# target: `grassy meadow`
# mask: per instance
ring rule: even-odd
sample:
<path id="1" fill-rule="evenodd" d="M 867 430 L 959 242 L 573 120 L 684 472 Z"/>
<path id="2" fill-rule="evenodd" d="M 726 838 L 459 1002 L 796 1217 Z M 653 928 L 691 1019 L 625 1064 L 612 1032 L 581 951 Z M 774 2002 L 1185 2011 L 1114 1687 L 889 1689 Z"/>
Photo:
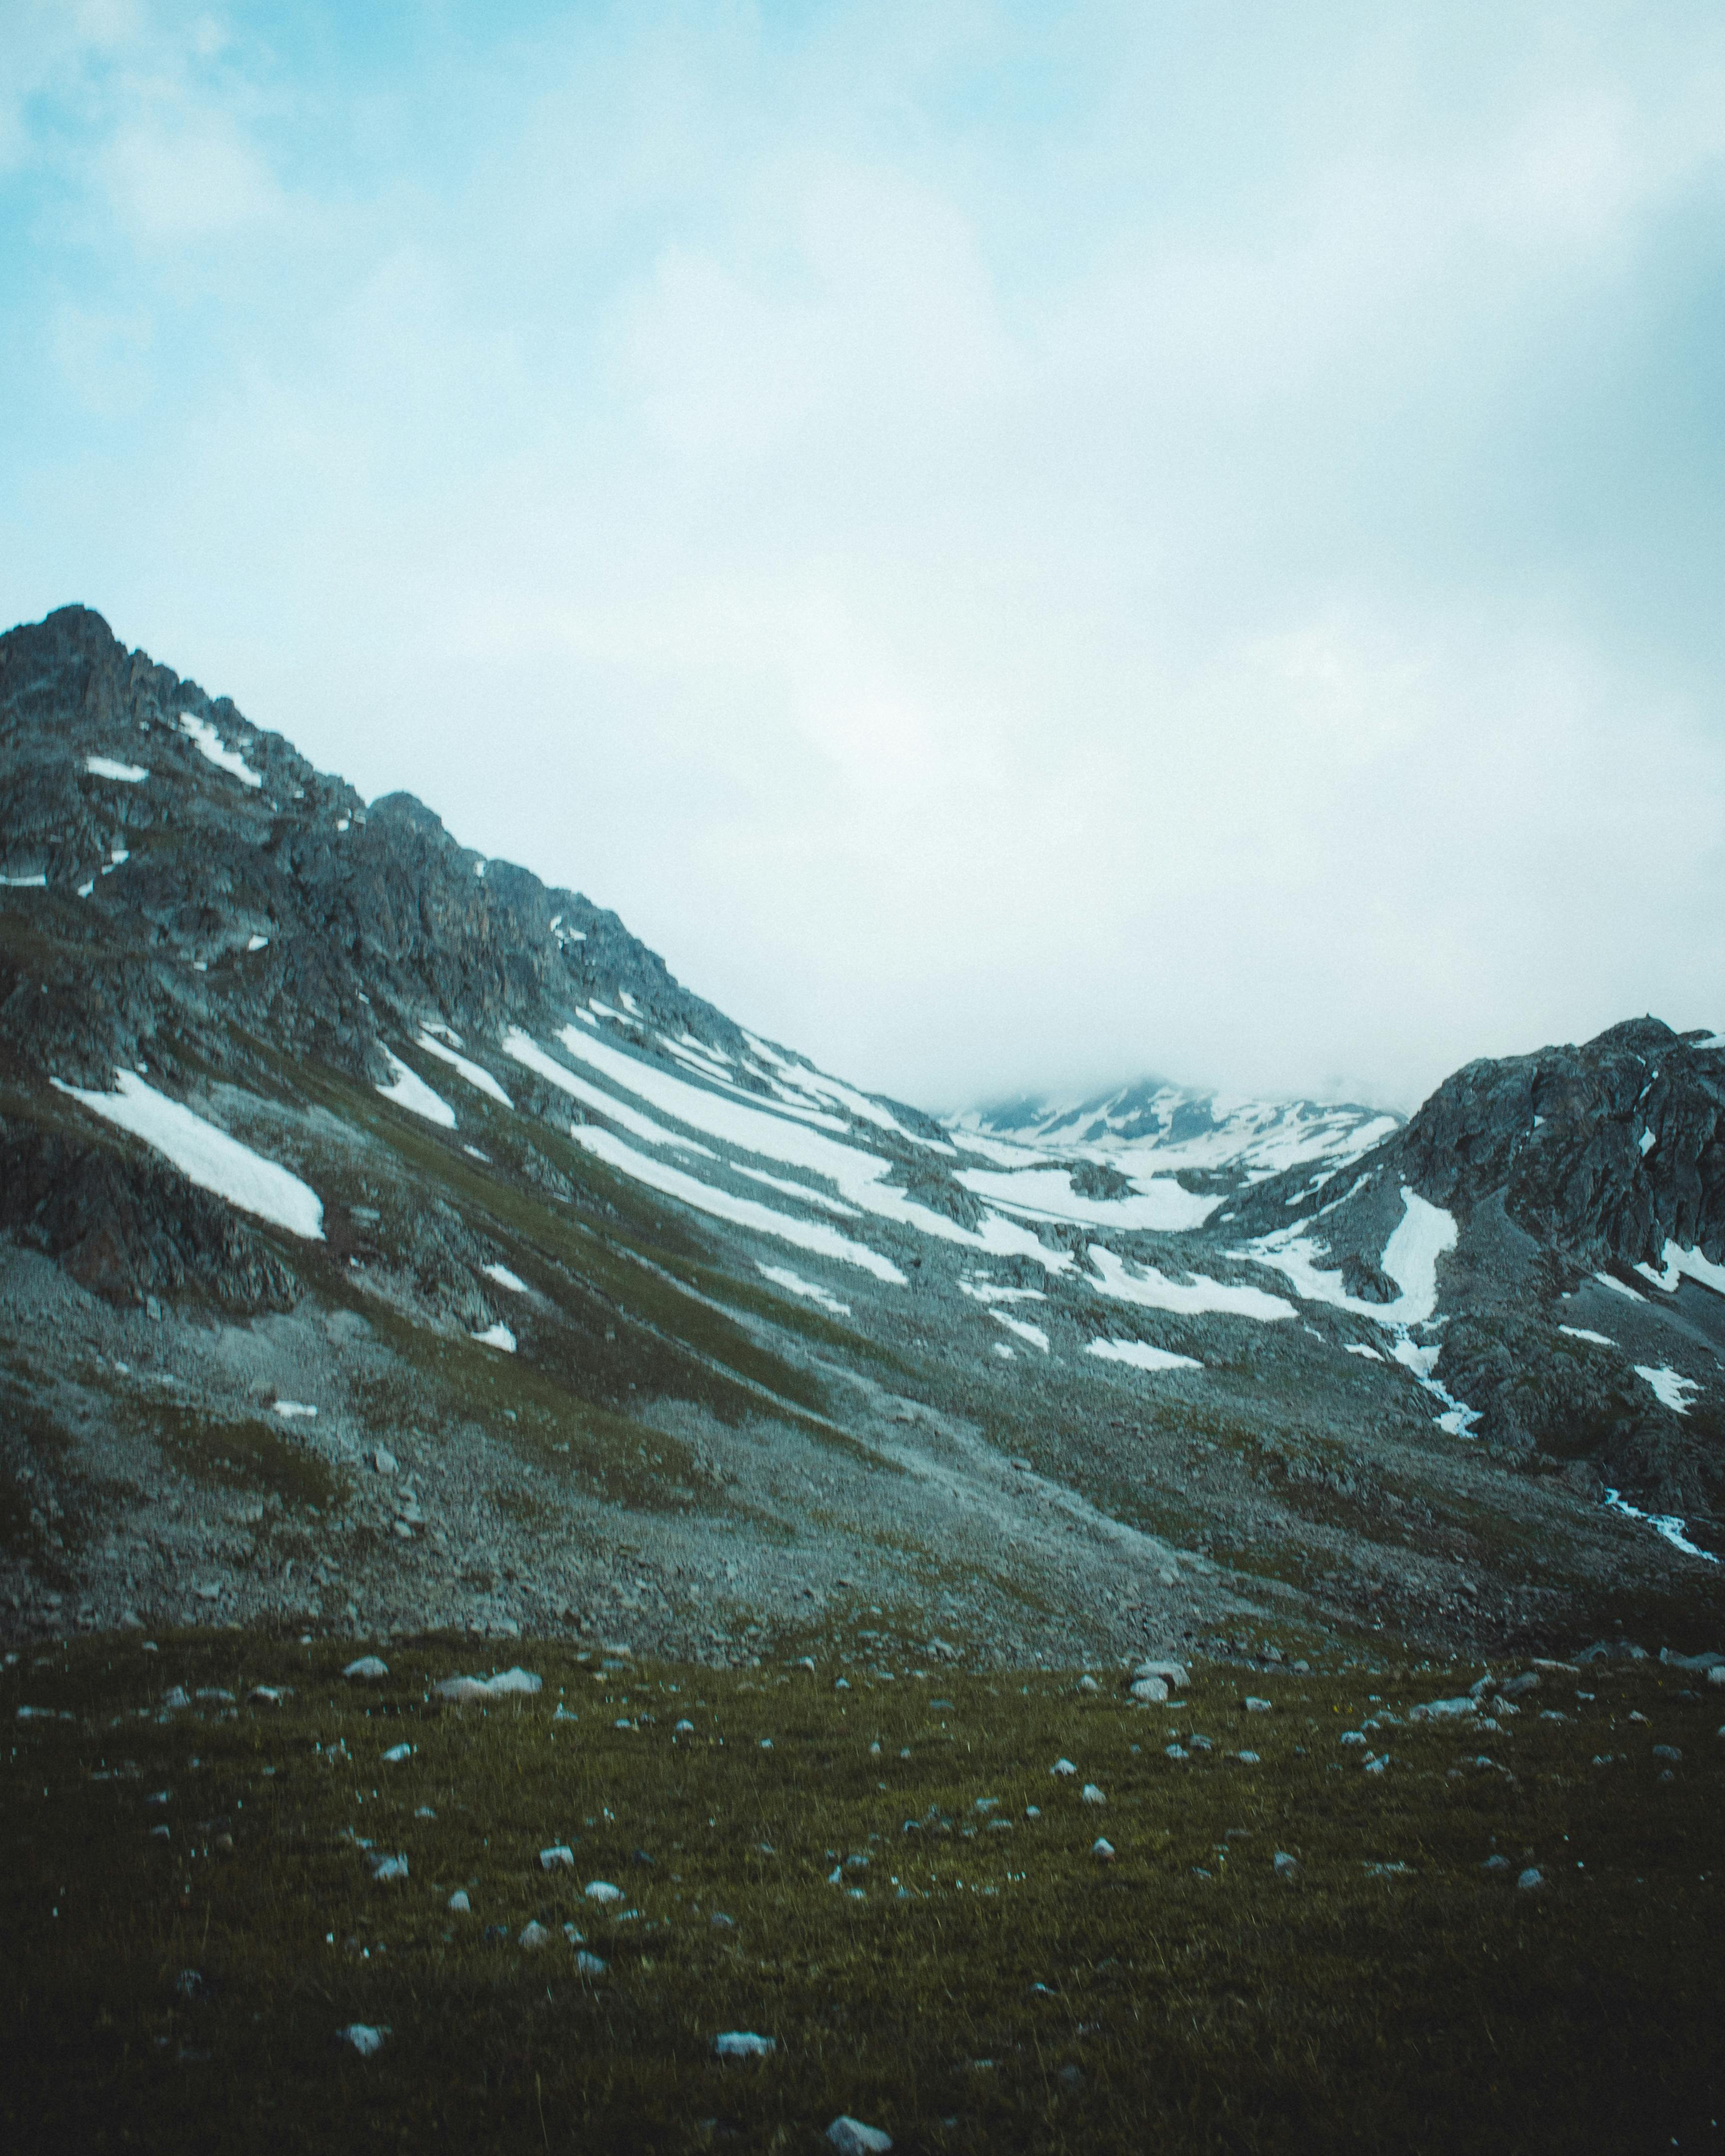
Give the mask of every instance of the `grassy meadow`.
<path id="1" fill-rule="evenodd" d="M 1119 1673 L 880 1672 L 827 1658 L 718 1671 L 539 1643 L 341 1642 L 208 1632 L 80 1640 L 9 1657 L 0 1686 L 8 1734 L 0 2138 L 9 2149 L 818 2150 L 841 2112 L 887 2133 L 898 2150 L 1620 2150 L 1716 2148 L 1725 2085 L 1725 1692 L 1656 1662 L 1546 1668 L 1497 1729 L 1409 1718 L 1414 1705 L 1462 1692 L 1481 1671 L 1381 1656 L 1302 1673 L 1204 1664 L 1167 1707 L 1132 1706 Z M 436 1681 L 512 1661 L 542 1676 L 538 1694 L 449 1703 Z M 715 2039 L 736 2031 L 773 2039 L 765 2056 L 721 2058 Z M 383 1656 L 387 1678 L 346 1681 L 342 1666 L 367 1650 Z M 338 2033 L 358 2025 L 382 2033 L 372 2056 Z"/>

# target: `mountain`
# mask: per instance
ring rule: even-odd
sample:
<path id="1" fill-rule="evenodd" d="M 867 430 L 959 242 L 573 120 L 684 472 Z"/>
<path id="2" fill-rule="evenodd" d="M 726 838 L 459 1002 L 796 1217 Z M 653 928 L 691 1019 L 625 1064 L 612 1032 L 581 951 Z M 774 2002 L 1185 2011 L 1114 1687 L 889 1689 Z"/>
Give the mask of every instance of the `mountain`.
<path id="1" fill-rule="evenodd" d="M 1579 1047 L 1467 1067 L 1406 1122 L 1363 1108 L 1232 1102 L 1153 1082 L 1090 1101 L 1024 1101 L 946 1121 L 847 1085 L 691 993 L 609 911 L 464 847 L 408 795 L 367 803 L 239 713 L 71 608 L 0 638 L 0 1603 L 19 1632 L 130 1619 L 583 1630 L 727 1660 L 835 1636 L 860 1657 L 1102 1660 L 1197 1642 L 1278 1650 L 1394 1630 L 1437 1649 L 1559 1644 L 1634 1624 L 1683 1641 L 1717 1624 L 1725 1432 L 1725 1045 L 1640 1019 Z"/>

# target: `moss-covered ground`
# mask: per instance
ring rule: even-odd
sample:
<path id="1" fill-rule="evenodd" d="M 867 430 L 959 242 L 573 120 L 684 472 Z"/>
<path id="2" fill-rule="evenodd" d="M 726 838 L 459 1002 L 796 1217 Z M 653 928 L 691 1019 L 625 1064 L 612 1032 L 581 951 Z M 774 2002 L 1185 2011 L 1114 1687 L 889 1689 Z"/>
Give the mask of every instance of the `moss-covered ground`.
<path id="1" fill-rule="evenodd" d="M 8 1734 L 0 2137 L 13 2149 L 815 2149 L 841 2112 L 888 2132 L 900 2150 L 1625 2150 L 1719 2146 L 1725 2026 L 1725 1693 L 1656 1663 L 1548 1670 L 1497 1731 L 1409 1719 L 1414 1704 L 1460 1692 L 1479 1671 L 1379 1658 L 1309 1674 L 1199 1666 L 1189 1695 L 1148 1710 L 1069 1674 L 871 1673 L 862 1661 L 714 1671 L 511 1642 L 505 1656 L 542 1676 L 536 1697 L 451 1707 L 434 1681 L 497 1664 L 470 1645 L 386 1643 L 384 1681 L 342 1679 L 362 1645 L 218 1633 L 80 1642 L 13 1659 L 0 1681 Z M 713 2040 L 727 2030 L 772 2037 L 766 2058 L 721 2060 Z M 336 2034 L 356 2022 L 388 2032 L 368 2059 Z M 400 1855 L 406 1877 L 374 1881 L 374 1860 Z"/>

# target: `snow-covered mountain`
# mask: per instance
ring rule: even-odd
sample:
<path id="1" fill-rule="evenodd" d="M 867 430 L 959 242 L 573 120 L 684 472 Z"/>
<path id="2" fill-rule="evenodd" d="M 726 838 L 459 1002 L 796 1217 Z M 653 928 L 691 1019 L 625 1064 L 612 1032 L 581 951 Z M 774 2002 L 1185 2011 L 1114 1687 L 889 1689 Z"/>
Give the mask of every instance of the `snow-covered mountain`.
<path id="1" fill-rule="evenodd" d="M 410 796 L 367 803 L 236 711 L 71 609 L 0 641 L 0 1456 L 17 1530 L 0 1560 L 0 1594 L 39 1625 L 63 1605 L 480 1625 L 593 1625 L 727 1655 L 793 1622 L 882 1623 L 1006 1652 L 1114 1653 L 1268 1624 L 1322 1631 L 1393 1622 L 1438 1640 L 1557 1635 L 1635 1593 L 1710 1592 L 1725 1441 L 1725 1051 L 1645 1020 L 1588 1045 L 1460 1072 L 1409 1122 L 1362 1107 L 1240 1101 L 1150 1082 L 1086 1101 L 1026 1101 L 944 1121 L 848 1085 L 705 1003 L 601 906 L 463 847 Z M 1686 1521 L 1661 1542 L 1623 1507 Z M 1532 1539 L 1553 1553 L 1537 1580 L 1517 1554 Z"/>

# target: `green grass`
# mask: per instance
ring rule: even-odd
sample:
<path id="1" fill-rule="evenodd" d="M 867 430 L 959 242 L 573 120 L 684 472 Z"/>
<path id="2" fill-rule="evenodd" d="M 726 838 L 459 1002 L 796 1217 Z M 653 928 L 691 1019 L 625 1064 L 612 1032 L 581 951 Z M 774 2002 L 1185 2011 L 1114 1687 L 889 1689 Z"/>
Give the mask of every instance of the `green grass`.
<path id="1" fill-rule="evenodd" d="M 527 1703 L 444 1708 L 431 1681 L 494 1657 L 438 1641 L 386 1647 L 387 1682 L 345 1685 L 350 1646 L 214 1634 L 78 1644 L 27 1658 L 0 1681 L 12 1750 L 0 1787 L 8 1840 L 0 2125 L 14 2148 L 812 2149 L 841 2110 L 889 2129 L 900 2149 L 1558 2150 L 1707 2147 L 1720 2100 L 1722 1696 L 1656 1666 L 1552 1674 L 1498 1735 L 1406 1723 L 1410 1702 L 1455 1692 L 1475 1671 L 1379 1661 L 1312 1676 L 1200 1669 L 1190 1698 L 1145 1712 L 1050 1676 L 930 1674 L 877 1682 L 860 1663 L 747 1671 L 618 1666 L 537 1643 L 505 1650 L 546 1679 Z M 1392 1762 L 1378 1778 L 1337 1737 L 1386 1707 L 1404 1721 L 1367 1732 Z M 721 2064 L 711 2041 L 727 2029 L 773 2035 L 770 2060 Z M 410 1859 L 407 1881 L 376 1885 L 355 1836 Z M 356 2020 L 389 2027 L 382 2052 L 364 2062 L 335 2033 Z M 623 1887 L 629 1919 L 584 1897 L 594 1877 Z M 237 1695 L 159 1712 L 171 1684 Z M 1173 1729 L 1212 1738 L 1210 1753 L 1165 1757 Z M 280 1707 L 245 1702 L 259 1680 L 295 1688 Z M 565 1922 L 608 1967 L 583 1979 Z M 577 1868 L 547 1873 L 538 1851 L 567 1842 Z M 529 1919 L 552 1935 L 537 1953 L 518 1943 Z M 1546 1874 L 1538 1892 L 1513 1883 L 1527 1861 Z M 1667 1781 L 1655 1743 L 1681 1749 Z M 1464 1764 L 1484 1749 L 1513 1773 Z"/>

